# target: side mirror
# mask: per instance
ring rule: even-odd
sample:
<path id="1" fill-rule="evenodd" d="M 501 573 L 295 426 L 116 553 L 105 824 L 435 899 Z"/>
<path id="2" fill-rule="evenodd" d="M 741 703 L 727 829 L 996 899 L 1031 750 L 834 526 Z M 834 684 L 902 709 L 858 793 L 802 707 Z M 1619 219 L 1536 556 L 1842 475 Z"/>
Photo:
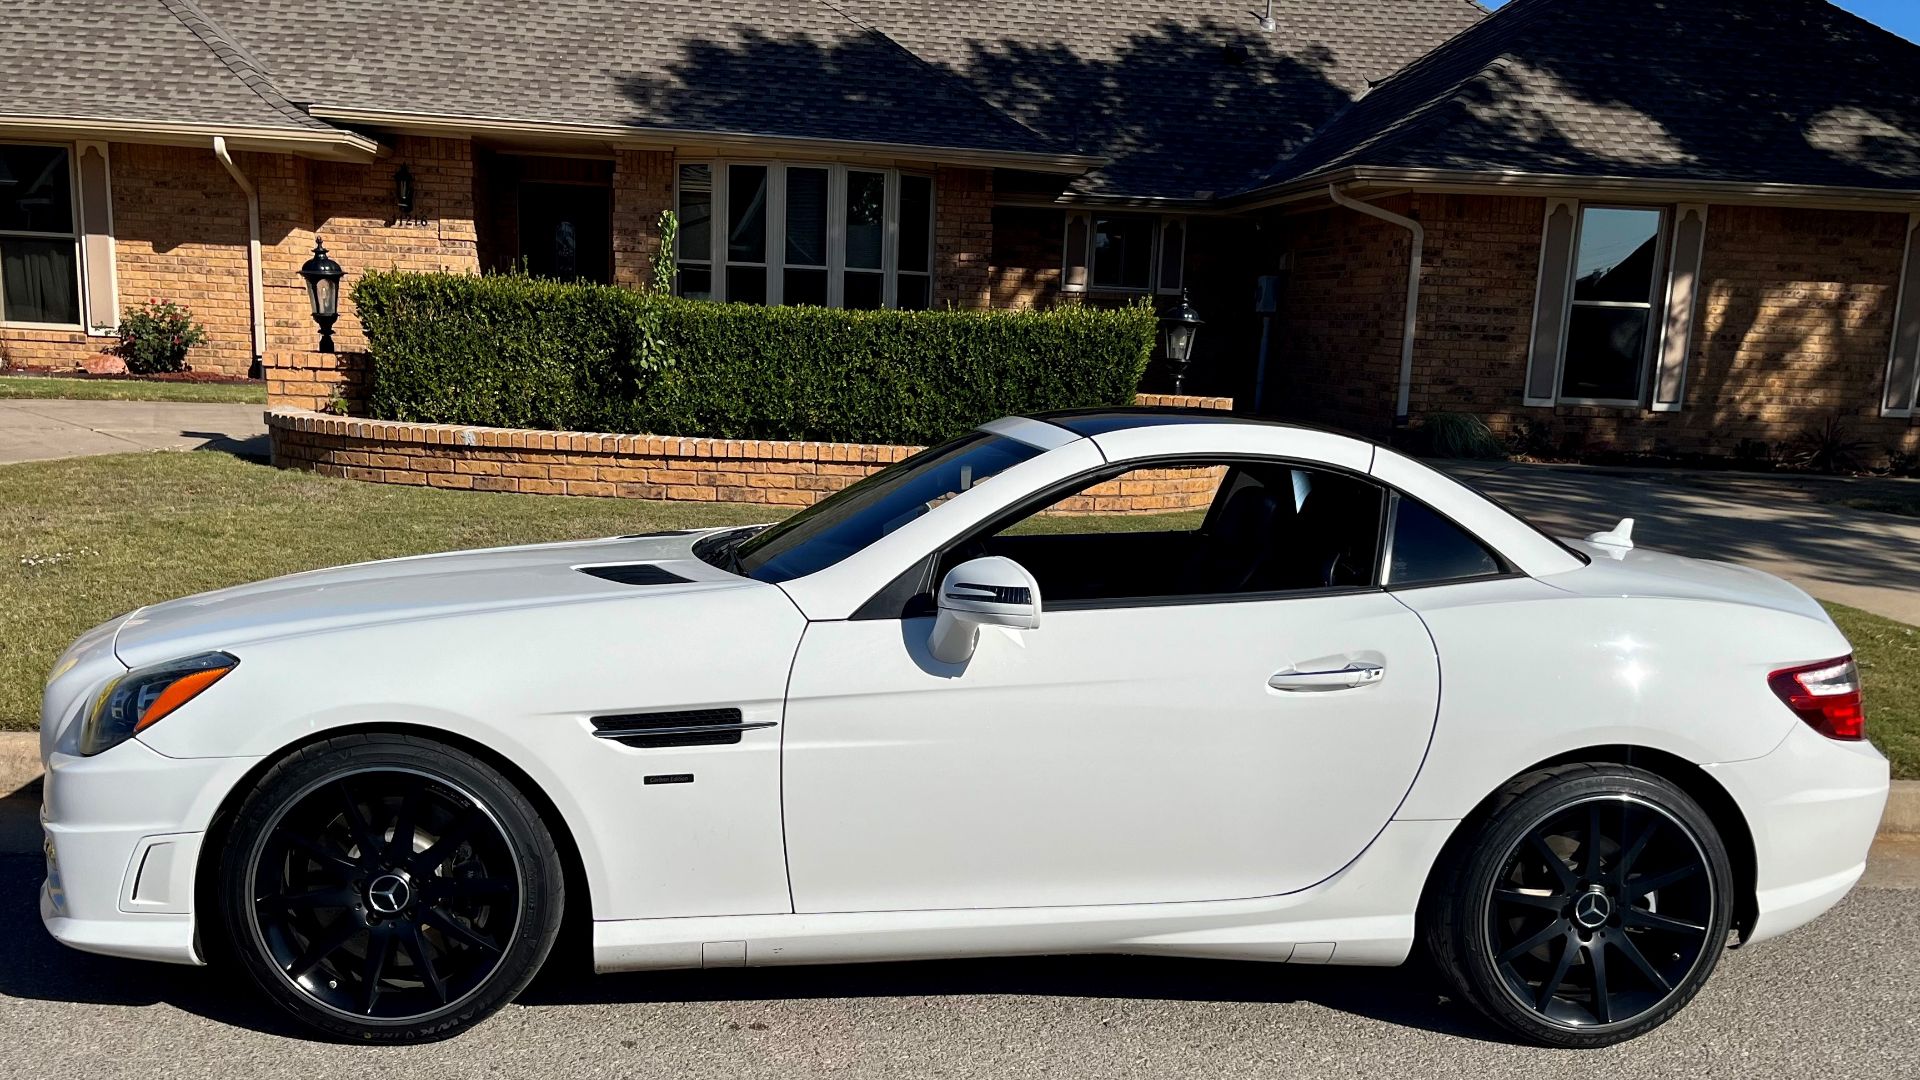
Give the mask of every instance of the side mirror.
<path id="1" fill-rule="evenodd" d="M 1041 600 L 1037 583 L 1027 570 L 1009 558 L 995 556 L 970 560 L 952 569 L 940 584 L 937 596 L 937 614 L 929 645 L 934 658 L 946 664 L 962 664 L 970 659 L 975 650 L 980 626 L 999 626 L 1017 629 L 1035 629 L 1039 624 Z"/>

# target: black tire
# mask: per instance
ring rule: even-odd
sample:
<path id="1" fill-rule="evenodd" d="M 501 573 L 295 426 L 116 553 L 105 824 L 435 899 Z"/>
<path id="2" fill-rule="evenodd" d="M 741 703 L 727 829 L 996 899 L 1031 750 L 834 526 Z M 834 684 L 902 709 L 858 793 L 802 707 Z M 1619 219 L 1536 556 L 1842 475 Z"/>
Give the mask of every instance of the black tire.
<path id="1" fill-rule="evenodd" d="M 421 738 L 385 733 L 336 737 L 309 745 L 274 765 L 239 805 L 220 851 L 215 887 L 224 947 L 266 995 L 311 1028 L 343 1042 L 399 1044 L 445 1039 L 484 1019 L 513 999 L 538 972 L 558 935 L 565 903 L 564 874 L 550 832 L 526 796 L 488 764 L 458 749 Z"/>
<path id="2" fill-rule="evenodd" d="M 1537 1045 L 1590 1049 L 1632 1039 L 1664 1023 L 1688 1003 L 1706 982 L 1726 945 L 1732 921 L 1733 879 L 1729 854 L 1706 812 L 1678 786 L 1651 772 L 1613 764 L 1569 764 L 1520 777 L 1499 794 L 1490 812 L 1466 825 L 1452 846 L 1434 882 L 1422 928 L 1428 951 L 1455 992 L 1507 1031 Z"/>

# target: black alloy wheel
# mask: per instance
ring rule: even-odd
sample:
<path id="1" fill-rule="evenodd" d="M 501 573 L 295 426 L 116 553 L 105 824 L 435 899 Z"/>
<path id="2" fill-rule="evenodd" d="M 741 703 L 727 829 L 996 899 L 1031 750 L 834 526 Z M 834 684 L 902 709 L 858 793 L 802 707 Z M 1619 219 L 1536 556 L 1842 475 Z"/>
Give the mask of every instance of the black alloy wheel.
<path id="1" fill-rule="evenodd" d="M 1475 848 L 1463 851 L 1427 916 L 1427 943 L 1464 996 L 1501 1024 L 1531 1040 L 1559 1046 L 1598 1046 L 1631 1038 L 1667 1020 L 1699 991 L 1723 950 L 1730 928 L 1731 878 L 1726 850 L 1706 815 L 1684 792 L 1658 776 L 1627 767 L 1577 765 L 1523 779 L 1478 831 Z"/>
<path id="2" fill-rule="evenodd" d="M 551 947 L 560 915 L 562 878 L 547 831 L 523 796 L 485 764 L 452 750 L 394 736 L 368 736 L 331 755 L 316 743 L 275 768 L 243 806 L 223 856 L 223 904 L 233 947 L 267 992 L 301 1019 L 330 1034 L 366 1041 L 408 1041 L 447 1036 L 489 1014 L 523 988 Z"/>

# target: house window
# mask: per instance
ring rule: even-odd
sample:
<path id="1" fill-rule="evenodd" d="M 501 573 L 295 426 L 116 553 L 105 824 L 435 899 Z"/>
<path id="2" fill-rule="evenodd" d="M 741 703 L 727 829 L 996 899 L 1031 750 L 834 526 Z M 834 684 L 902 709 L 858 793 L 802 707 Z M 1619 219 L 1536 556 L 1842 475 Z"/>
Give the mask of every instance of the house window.
<path id="1" fill-rule="evenodd" d="M 1178 294 L 1182 285 L 1186 224 L 1184 218 L 1140 213 L 1072 213 L 1067 216 L 1063 278 L 1063 292 L 1094 291 L 1108 293 L 1149 293 Z"/>
<path id="2" fill-rule="evenodd" d="M 1559 400 L 1637 404 L 1642 398 L 1648 359 L 1657 334 L 1655 317 L 1662 257 L 1663 212 L 1657 209 L 1589 206 L 1581 210 L 1559 391 Z"/>
<path id="3" fill-rule="evenodd" d="M 890 170 L 831 165 L 717 162 L 682 164 L 679 169 L 679 291 L 682 296 L 760 304 L 796 304 L 865 309 L 892 308 L 925 309 L 932 300 L 933 199 L 931 178 Z M 724 238 L 715 238 L 715 222 L 724 222 Z"/>
<path id="4" fill-rule="evenodd" d="M 1094 216 L 1092 267 L 1092 282 L 1096 289 L 1137 291 L 1146 292 L 1152 285 L 1154 276 L 1153 251 L 1157 224 L 1154 216 L 1139 214 L 1113 214 Z"/>
<path id="5" fill-rule="evenodd" d="M 79 262 L 70 155 L 66 147 L 0 144 L 0 322 L 71 327 L 81 324 Z"/>

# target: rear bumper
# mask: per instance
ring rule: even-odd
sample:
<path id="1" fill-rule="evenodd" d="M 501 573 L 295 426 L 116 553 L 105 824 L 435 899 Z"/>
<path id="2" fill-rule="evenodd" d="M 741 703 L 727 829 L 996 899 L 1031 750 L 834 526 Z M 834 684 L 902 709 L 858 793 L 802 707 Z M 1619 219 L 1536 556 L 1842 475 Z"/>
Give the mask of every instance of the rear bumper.
<path id="1" fill-rule="evenodd" d="M 41 817 L 48 875 L 40 897 L 41 918 L 49 933 L 62 943 L 84 951 L 131 958 L 193 964 L 203 963 L 194 946 L 194 889 L 202 839 L 223 797 L 254 763 L 253 759 L 176 759 L 164 757 L 135 739 L 92 758 L 55 753 L 48 758 Z"/>
<path id="2" fill-rule="evenodd" d="M 1759 759 L 1706 766 L 1741 806 L 1753 835 L 1755 849 L 1757 918 L 1746 942 L 1765 940 L 1807 923 L 1840 901 L 1861 877 L 1891 787 L 1888 761 L 1868 743 L 1832 741 L 1798 724 L 1777 749 Z"/>

